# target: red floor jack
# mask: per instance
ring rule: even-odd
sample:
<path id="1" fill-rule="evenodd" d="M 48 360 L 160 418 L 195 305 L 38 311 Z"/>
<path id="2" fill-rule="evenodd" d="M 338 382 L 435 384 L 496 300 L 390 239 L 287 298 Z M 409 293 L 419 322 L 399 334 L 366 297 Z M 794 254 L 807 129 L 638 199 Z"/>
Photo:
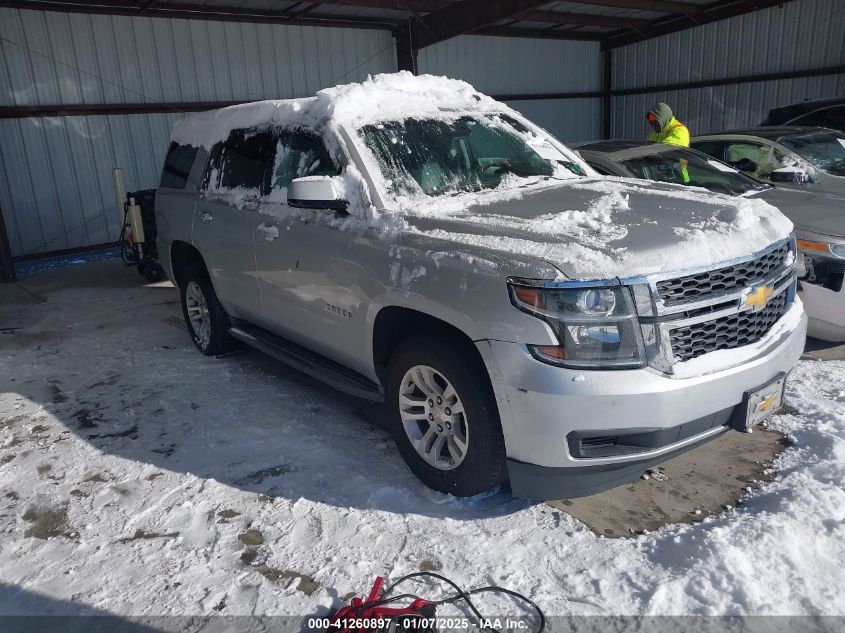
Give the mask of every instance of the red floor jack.
<path id="1" fill-rule="evenodd" d="M 546 625 L 543 611 L 532 601 L 519 593 L 499 587 L 491 586 L 465 591 L 449 579 L 431 572 L 419 572 L 404 576 L 383 591 L 385 580 L 382 576 L 377 577 L 366 600 L 354 596 L 348 606 L 343 607 L 331 616 L 326 633 L 384 633 L 388 632 L 427 633 L 436 633 L 438 620 L 435 613 L 438 605 L 463 601 L 478 621 L 474 623 L 482 630 L 496 631 L 470 600 L 470 595 L 486 592 L 502 593 L 522 600 L 536 611 L 538 619 L 536 633 L 541 633 Z M 431 601 L 412 594 L 391 595 L 398 585 L 410 579 L 420 577 L 434 578 L 451 586 L 456 591 L 453 595 L 441 600 Z M 386 605 L 410 599 L 411 603 L 404 607 L 390 607 Z M 456 618 L 445 618 L 444 622 L 454 621 Z M 458 624 L 458 628 L 467 628 Z"/>

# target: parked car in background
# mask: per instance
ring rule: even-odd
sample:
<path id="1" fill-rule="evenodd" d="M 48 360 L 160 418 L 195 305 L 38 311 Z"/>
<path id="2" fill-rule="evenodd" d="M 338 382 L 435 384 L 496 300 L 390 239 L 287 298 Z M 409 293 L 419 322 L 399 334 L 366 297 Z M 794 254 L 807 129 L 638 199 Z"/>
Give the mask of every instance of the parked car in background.
<path id="1" fill-rule="evenodd" d="M 779 407 L 787 375 L 803 351 L 807 320 L 796 294 L 795 246 L 791 223 L 767 203 L 676 191 L 674 187 L 610 181 L 595 174 L 577 155 L 516 112 L 458 80 L 398 73 L 322 91 L 314 98 L 246 104 L 186 117 L 175 124 L 168 162 L 177 163 L 182 177 L 157 190 L 158 249 L 168 275 L 179 289 L 185 320 L 196 347 L 206 355 L 222 354 L 240 343 L 251 345 L 349 393 L 386 403 L 387 424 L 408 467 L 431 488 L 458 495 L 475 495 L 509 478 L 514 495 L 538 498 L 564 498 L 589 494 L 635 479 L 647 468 L 733 429 L 747 430 Z M 381 451 L 361 452 L 377 469 Z"/>
<path id="2" fill-rule="evenodd" d="M 763 127 L 744 130 L 737 130 L 693 137 L 690 146 L 755 177 L 779 186 L 786 184 L 790 186 L 805 185 L 807 189 L 845 195 L 845 133 L 823 128 L 793 127 Z"/>
<path id="3" fill-rule="evenodd" d="M 777 207 L 793 221 L 802 258 L 799 262 L 799 275 L 802 285 L 809 322 L 808 334 L 830 341 L 845 341 L 845 231 L 845 198 L 791 187 L 776 187 L 757 180 L 699 151 L 636 140 L 585 142 L 574 147 L 587 163 L 602 174 L 651 180 L 705 188 L 711 191 L 750 198 L 761 198 Z"/>
<path id="4" fill-rule="evenodd" d="M 818 127 L 823 127 L 845 132 L 845 97 L 836 97 L 836 98 L 808 100 L 776 108 L 770 110 L 766 119 L 759 124 L 762 126 L 781 126 L 788 125 Z"/>

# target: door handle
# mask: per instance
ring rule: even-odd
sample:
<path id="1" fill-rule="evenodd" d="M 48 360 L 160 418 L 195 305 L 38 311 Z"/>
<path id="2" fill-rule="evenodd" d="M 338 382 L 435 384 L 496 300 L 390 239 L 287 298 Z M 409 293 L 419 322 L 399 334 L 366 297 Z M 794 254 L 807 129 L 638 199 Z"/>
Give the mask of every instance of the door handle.
<path id="1" fill-rule="evenodd" d="M 198 212 L 198 214 L 200 221 L 204 223 L 208 223 L 212 221 L 214 217 L 210 214 L 206 212 Z"/>

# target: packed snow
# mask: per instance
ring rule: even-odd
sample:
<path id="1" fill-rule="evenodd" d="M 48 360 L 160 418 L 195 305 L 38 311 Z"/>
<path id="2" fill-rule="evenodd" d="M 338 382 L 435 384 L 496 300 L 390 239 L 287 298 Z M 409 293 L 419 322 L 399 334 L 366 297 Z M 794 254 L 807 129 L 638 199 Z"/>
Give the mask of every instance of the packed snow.
<path id="1" fill-rule="evenodd" d="M 525 593 L 549 614 L 845 614 L 845 537 L 845 362 L 800 362 L 787 385 L 788 411 L 770 423 L 792 442 L 773 464 L 775 480 L 748 492 L 743 504 L 694 525 L 673 526 L 625 539 L 601 539 L 572 517 L 545 505 L 514 500 L 500 490 L 468 500 L 429 491 L 408 472 L 387 433 L 359 418 L 362 404 L 250 351 L 213 360 L 195 351 L 185 331 L 162 321 L 180 312 L 173 288 L 135 288 L 129 284 L 122 288 L 69 288 L 52 291 L 45 302 L 2 308 L 3 326 L 18 328 L 0 333 L 0 594 L 0 613 L 80 613 L 218 615 L 324 615 L 351 593 L 362 594 L 376 575 L 398 576 L 424 567 L 437 569 L 466 587 L 499 584 Z"/>
<path id="2" fill-rule="evenodd" d="M 702 189 L 610 178 L 596 178 L 593 171 L 567 148 L 509 108 L 458 80 L 404 72 L 374 76 L 363 82 L 326 89 L 307 99 L 256 102 L 188 116 L 174 124 L 173 140 L 209 148 L 226 137 L 231 129 L 279 126 L 291 129 L 306 129 L 321 134 L 329 151 L 344 169 L 334 180 L 335 188 L 349 199 L 349 216 L 322 215 L 322 220 L 343 229 L 356 231 L 377 230 L 384 234 L 419 233 L 463 248 L 538 258 L 556 265 L 564 276 L 591 279 L 662 273 L 709 265 L 748 255 L 790 235 L 792 223 L 765 201 L 714 194 Z M 506 127 L 554 165 L 553 177 L 519 177 L 508 172 L 497 187 L 479 191 L 456 191 L 446 195 L 391 193 L 388 179 L 381 172 L 374 154 L 357 132 L 362 126 L 400 119 L 454 120 L 465 116 L 482 117 L 490 125 Z M 283 190 L 274 192 L 263 203 L 262 212 L 284 219 L 290 215 Z M 534 201 L 543 209 L 531 216 L 502 213 L 502 205 Z M 642 237 L 651 228 L 672 230 L 658 247 L 644 247 Z M 242 190 L 209 194 L 242 206 L 250 199 Z M 440 219 L 444 224 L 429 230 L 420 229 L 414 218 Z M 581 177 L 561 165 L 568 161 L 577 165 L 587 175 Z M 634 238 L 629 235 L 635 227 L 649 225 Z"/>

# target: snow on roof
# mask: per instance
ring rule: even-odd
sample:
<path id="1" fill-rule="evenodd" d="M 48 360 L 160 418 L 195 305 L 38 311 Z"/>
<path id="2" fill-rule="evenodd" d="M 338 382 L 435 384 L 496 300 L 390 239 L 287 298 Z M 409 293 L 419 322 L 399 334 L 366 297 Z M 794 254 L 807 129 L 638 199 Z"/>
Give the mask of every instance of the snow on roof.
<path id="1" fill-rule="evenodd" d="M 469 84 L 463 81 L 430 75 L 416 76 L 406 71 L 372 76 L 362 82 L 337 86 L 321 90 L 313 97 L 285 100 L 268 100 L 242 104 L 187 116 L 174 124 L 172 139 L 176 142 L 209 148 L 227 137 L 231 130 L 274 125 L 318 128 L 326 124 L 358 127 L 374 122 L 408 117 L 443 116 L 447 111 L 460 112 L 475 111 L 481 109 L 489 111 L 508 111 L 507 106 L 479 93 Z"/>

